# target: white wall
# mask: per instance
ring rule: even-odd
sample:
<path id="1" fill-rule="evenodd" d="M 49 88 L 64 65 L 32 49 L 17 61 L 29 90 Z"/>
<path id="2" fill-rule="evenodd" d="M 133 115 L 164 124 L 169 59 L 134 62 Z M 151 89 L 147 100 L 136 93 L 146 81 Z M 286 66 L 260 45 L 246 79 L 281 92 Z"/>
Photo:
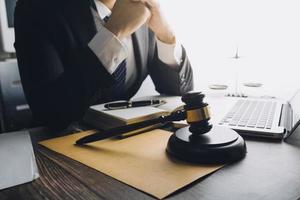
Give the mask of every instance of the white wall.
<path id="1" fill-rule="evenodd" d="M 285 93 L 292 93 L 296 88 L 300 87 L 299 75 L 300 69 L 300 14 L 299 9 L 300 1 L 294 0 L 160 0 L 163 9 L 170 23 L 173 27 L 178 37 L 187 50 L 190 59 L 194 70 L 196 90 L 205 91 L 209 90 L 207 85 L 217 83 L 230 85 L 228 92 L 234 91 L 234 85 L 237 73 L 239 78 L 240 88 L 243 91 L 251 91 L 255 93 L 262 93 L 274 95 Z M 263 88 L 255 89 L 241 87 L 244 82 L 260 82 L 264 83 Z M 240 57 L 239 61 L 232 58 L 235 54 L 238 45 Z M 151 88 L 151 83 L 146 82 L 145 88 Z M 151 90 L 147 89 L 147 95 Z"/>

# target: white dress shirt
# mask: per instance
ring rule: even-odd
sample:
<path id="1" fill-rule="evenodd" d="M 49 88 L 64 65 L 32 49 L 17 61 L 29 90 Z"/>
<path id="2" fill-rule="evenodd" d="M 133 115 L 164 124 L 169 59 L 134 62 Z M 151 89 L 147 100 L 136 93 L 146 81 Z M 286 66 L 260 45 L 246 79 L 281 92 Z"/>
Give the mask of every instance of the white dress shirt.
<path id="1" fill-rule="evenodd" d="M 111 12 L 103 3 L 98 0 L 94 0 L 97 8 L 98 14 L 92 9 L 98 33 L 94 37 L 88 44 L 89 48 L 93 51 L 110 74 L 113 74 L 116 69 L 122 61 L 126 59 L 127 64 L 126 65 L 127 70 L 126 79 L 126 90 L 133 85 L 137 77 L 137 71 L 132 40 L 132 37 L 127 37 L 122 40 L 120 40 L 111 32 L 103 26 L 104 22 L 103 20 L 106 16 L 110 16 Z M 157 45 L 158 56 L 161 61 L 171 67 L 179 67 L 182 57 L 182 49 L 181 45 L 177 42 L 174 44 L 167 44 L 162 42 L 158 39 L 156 39 Z"/>

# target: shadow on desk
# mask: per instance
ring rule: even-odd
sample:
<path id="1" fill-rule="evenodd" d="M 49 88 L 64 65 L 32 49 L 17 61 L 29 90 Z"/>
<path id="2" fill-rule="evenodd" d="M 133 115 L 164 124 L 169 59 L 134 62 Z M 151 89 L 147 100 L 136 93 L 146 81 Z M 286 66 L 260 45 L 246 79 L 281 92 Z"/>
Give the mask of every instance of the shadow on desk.
<path id="1" fill-rule="evenodd" d="M 285 143 L 289 144 L 300 149 L 300 128 L 298 128 L 290 137 L 285 140 Z"/>

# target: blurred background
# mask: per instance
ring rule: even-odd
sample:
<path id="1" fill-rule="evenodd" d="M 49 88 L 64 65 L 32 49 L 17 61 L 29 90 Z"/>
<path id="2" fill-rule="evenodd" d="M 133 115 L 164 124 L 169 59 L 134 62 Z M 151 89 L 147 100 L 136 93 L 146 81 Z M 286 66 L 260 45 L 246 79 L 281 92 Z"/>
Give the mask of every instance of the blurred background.
<path id="1" fill-rule="evenodd" d="M 299 82 L 300 50 L 300 33 L 299 24 L 300 18 L 299 1 L 294 0 L 179 0 L 159 0 L 166 17 L 176 33 L 178 39 L 184 46 L 190 59 L 194 72 L 195 90 L 209 94 L 224 95 L 241 94 L 260 97 L 278 97 L 288 100 L 300 86 Z M 24 97 L 13 46 L 14 38 L 13 16 L 16 0 L 0 0 L 0 131 L 20 129 L 18 128 L 27 126 L 31 118 L 31 113 Z M 149 77 L 136 96 L 137 97 L 157 94 Z M 227 90 L 212 90 L 210 85 L 227 85 Z M 255 86 L 261 87 L 248 87 Z"/>
<path id="2" fill-rule="evenodd" d="M 300 86 L 299 82 L 300 52 L 300 32 L 299 25 L 300 17 L 299 6 L 300 2 L 295 0 L 190 0 L 160 0 L 162 8 L 165 14 L 176 33 L 179 40 L 186 49 L 194 70 L 195 86 L 195 90 L 211 93 L 234 93 L 236 89 L 236 81 L 238 84 L 238 92 L 258 96 L 276 96 L 280 95 L 284 98 L 289 98 Z M 228 89 L 223 91 L 211 90 L 208 86 L 214 84 L 228 85 Z M 244 83 L 262 83 L 262 87 L 255 88 L 251 87 L 245 87 Z M 143 86 L 150 88 L 151 82 L 147 81 Z M 235 58 L 238 49 L 239 59 Z M 142 92 L 137 95 L 145 95 Z M 147 90 L 150 93 L 154 92 Z"/>

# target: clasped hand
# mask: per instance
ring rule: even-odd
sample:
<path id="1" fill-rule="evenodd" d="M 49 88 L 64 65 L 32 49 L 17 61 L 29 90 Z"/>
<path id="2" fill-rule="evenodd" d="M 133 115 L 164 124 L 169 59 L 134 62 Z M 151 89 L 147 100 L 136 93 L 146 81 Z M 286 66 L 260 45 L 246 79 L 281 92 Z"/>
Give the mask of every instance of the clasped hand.
<path id="1" fill-rule="evenodd" d="M 147 24 L 150 29 L 154 32 L 158 39 L 165 43 L 170 44 L 175 44 L 175 36 L 172 30 L 165 19 L 161 11 L 159 4 L 156 0 L 117 0 L 112 10 L 112 13 L 108 21 L 105 26 L 109 30 L 114 34 L 120 39 L 122 39 L 130 35 L 140 28 L 142 25 Z"/>

